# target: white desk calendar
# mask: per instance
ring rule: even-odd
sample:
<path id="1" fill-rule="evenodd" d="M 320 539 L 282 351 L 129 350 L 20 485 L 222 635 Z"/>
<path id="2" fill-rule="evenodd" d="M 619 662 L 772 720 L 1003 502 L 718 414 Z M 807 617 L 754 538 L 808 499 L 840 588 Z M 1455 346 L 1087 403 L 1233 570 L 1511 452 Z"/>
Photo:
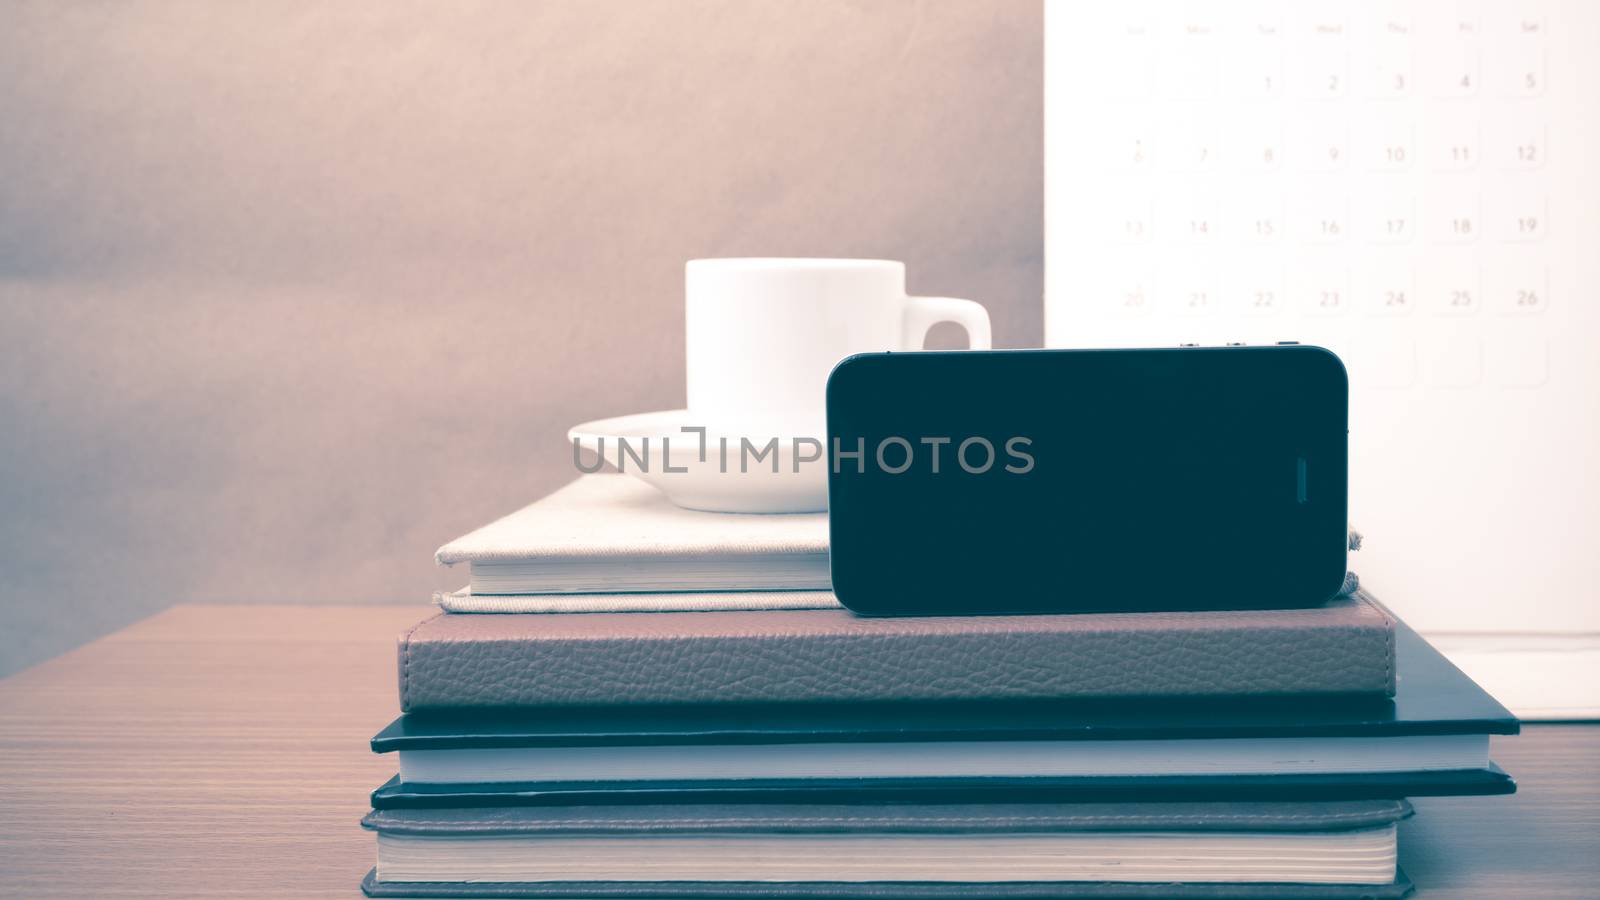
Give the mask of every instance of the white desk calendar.
<path id="1" fill-rule="evenodd" d="M 1046 3 L 1046 344 L 1055 347 L 1298 342 L 1325 345 L 1345 359 L 1351 378 L 1351 518 L 1368 539 L 1355 564 L 1364 584 L 1516 711 L 1533 718 L 1600 715 L 1600 154 L 1600 2 L 1235 3 L 1146 1 L 1110 4 Z"/>

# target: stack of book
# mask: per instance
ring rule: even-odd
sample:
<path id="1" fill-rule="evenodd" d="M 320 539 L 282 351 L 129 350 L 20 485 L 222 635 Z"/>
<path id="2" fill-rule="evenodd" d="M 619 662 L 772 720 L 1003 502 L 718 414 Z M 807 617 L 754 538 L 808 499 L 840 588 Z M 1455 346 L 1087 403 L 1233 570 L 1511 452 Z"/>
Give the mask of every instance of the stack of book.
<path id="1" fill-rule="evenodd" d="M 825 516 L 755 516 L 689 512 L 624 475 L 591 475 L 438 551 L 441 563 L 471 565 L 470 587 L 438 598 L 444 611 L 409 630 L 398 642 L 401 716 L 371 740 L 375 752 L 396 754 L 398 774 L 371 795 L 378 862 L 362 886 L 373 897 L 1057 897 L 1400 897 L 1411 888 L 1397 864 L 1397 823 L 1412 813 L 1407 796 L 1511 793 L 1515 785 L 1489 758 L 1489 735 L 1515 733 L 1516 719 L 1375 600 L 1357 588 L 1318 609 L 878 619 L 854 617 L 829 595 Z"/>

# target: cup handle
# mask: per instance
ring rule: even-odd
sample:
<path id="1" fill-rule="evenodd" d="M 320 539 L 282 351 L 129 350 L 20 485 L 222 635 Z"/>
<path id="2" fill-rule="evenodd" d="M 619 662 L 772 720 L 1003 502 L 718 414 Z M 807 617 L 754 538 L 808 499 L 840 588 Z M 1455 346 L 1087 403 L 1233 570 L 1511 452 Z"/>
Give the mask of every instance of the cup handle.
<path id="1" fill-rule="evenodd" d="M 991 349 L 991 323 L 985 307 L 971 300 L 941 297 L 908 297 L 904 315 L 903 348 L 911 350 L 923 350 L 928 332 L 935 324 L 948 321 L 962 326 L 968 335 L 970 349 L 984 350 Z"/>

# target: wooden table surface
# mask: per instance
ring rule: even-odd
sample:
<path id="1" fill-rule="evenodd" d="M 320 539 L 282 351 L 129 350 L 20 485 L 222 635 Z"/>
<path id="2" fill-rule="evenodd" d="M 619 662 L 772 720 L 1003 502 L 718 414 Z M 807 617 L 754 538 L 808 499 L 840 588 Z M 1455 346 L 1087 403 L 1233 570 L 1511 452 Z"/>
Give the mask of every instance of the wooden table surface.
<path id="1" fill-rule="evenodd" d="M 367 739 L 396 713 L 394 637 L 430 611 L 420 607 L 181 606 L 0 682 L 0 897 L 360 897 L 358 885 L 373 856 L 373 839 L 356 824 L 367 808 L 367 792 L 393 773 L 392 762 L 367 752 Z M 1401 833 L 1402 863 L 1425 897 L 1592 897 L 1600 895 L 1600 725 L 1529 726 L 1520 737 L 1495 739 L 1494 756 L 1521 784 L 1513 797 L 1424 799 Z"/>

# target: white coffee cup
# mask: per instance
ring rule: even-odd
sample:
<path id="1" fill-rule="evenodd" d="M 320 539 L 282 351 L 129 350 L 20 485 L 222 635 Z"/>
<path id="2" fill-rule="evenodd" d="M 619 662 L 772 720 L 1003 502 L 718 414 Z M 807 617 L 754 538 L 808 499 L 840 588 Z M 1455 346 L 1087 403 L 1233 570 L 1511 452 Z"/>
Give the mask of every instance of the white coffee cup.
<path id="1" fill-rule="evenodd" d="M 859 352 L 920 350 L 932 325 L 947 321 L 963 326 L 973 349 L 988 349 L 992 343 L 990 321 L 984 306 L 966 299 L 906 296 L 904 264 L 897 261 L 856 259 L 732 258 L 691 260 L 686 265 L 686 372 L 689 413 L 702 425 L 775 436 L 823 436 L 825 428 L 825 385 L 831 369 L 843 358 Z"/>

